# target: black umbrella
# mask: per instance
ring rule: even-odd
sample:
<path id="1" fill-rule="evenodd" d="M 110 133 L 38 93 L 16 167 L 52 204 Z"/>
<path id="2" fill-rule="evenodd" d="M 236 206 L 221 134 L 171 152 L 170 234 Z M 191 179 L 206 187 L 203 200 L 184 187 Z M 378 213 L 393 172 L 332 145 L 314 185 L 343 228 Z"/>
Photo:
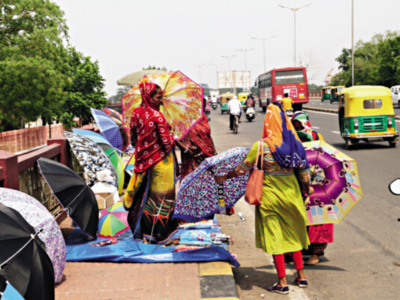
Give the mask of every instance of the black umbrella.
<path id="1" fill-rule="evenodd" d="M 41 158 L 37 160 L 39 167 L 41 173 L 47 182 L 52 191 L 69 216 L 84 233 L 95 239 L 98 228 L 98 224 L 99 212 L 97 202 L 94 193 L 78 175 L 72 170 L 60 163 L 46 158 Z"/>
<path id="2" fill-rule="evenodd" d="M 45 250 L 45 245 L 39 238 L 33 227 L 27 223 L 25 219 L 15 210 L 0 204 L 0 269 L 5 271 L 8 280 L 17 291 L 27 299 L 42 300 L 55 299 L 54 286 L 54 272 L 52 263 Z"/>

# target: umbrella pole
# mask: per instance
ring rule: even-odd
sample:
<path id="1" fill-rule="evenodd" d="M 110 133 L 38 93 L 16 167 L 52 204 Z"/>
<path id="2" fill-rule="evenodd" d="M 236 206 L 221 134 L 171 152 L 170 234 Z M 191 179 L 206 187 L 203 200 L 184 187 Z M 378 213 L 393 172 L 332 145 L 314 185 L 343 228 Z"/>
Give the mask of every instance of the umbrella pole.
<path id="1" fill-rule="evenodd" d="M 31 234 L 31 239 L 30 239 L 14 254 L 4 262 L 1 264 L 0 265 L 0 270 L 2 269 L 4 265 L 5 265 L 16 256 L 23 250 L 25 249 L 28 244 L 34 240 L 39 233 L 43 231 L 43 229 L 41 229 L 34 234 L 35 235 Z"/>

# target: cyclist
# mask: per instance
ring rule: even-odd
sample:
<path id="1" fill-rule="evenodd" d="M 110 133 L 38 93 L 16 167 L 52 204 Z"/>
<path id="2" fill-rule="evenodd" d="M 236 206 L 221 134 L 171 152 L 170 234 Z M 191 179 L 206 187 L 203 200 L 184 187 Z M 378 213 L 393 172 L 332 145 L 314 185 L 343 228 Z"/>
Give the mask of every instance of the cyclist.
<path id="1" fill-rule="evenodd" d="M 233 130 L 234 120 L 235 120 L 235 116 L 239 116 L 239 123 L 241 123 L 240 119 L 242 111 L 242 107 L 241 103 L 238 99 L 237 96 L 233 96 L 233 98 L 229 101 L 228 106 L 228 110 L 230 114 L 230 130 Z"/>

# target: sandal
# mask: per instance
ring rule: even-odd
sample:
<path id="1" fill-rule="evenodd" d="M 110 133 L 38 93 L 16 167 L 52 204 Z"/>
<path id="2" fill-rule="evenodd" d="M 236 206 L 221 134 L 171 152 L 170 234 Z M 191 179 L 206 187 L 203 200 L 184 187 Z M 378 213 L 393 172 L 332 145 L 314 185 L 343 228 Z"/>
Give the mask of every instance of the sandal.
<path id="1" fill-rule="evenodd" d="M 318 255 L 318 259 L 315 259 L 311 260 L 311 258 L 306 261 L 305 264 L 308 265 L 315 265 L 319 263 L 320 262 L 320 258 Z"/>
<path id="2" fill-rule="evenodd" d="M 275 283 L 274 285 L 267 288 L 268 291 L 271 292 L 287 295 L 285 294 L 289 294 L 289 288 L 286 284 L 286 286 L 279 286 L 278 283 Z"/>

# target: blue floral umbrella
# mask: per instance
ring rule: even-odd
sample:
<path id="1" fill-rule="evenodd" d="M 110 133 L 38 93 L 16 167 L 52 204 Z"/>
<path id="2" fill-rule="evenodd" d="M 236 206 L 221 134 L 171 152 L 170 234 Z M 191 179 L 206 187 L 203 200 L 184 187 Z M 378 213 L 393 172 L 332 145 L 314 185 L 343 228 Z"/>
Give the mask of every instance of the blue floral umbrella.
<path id="1" fill-rule="evenodd" d="M 230 179 L 221 184 L 217 184 L 214 179 L 214 176 L 225 175 L 236 167 L 248 153 L 249 149 L 237 147 L 228 150 L 216 156 L 205 159 L 197 169 L 184 178 L 181 185 L 176 202 L 174 214 L 174 218 L 180 218 L 195 222 L 217 213 L 221 210 L 232 207 L 245 193 L 248 178 L 248 174 L 238 177 Z"/>
<path id="2" fill-rule="evenodd" d="M 99 128 L 102 135 L 110 142 L 113 147 L 118 149 L 122 152 L 123 144 L 123 143 L 120 131 L 118 126 L 109 115 L 101 111 L 91 108 L 91 111 L 94 118 Z"/>

